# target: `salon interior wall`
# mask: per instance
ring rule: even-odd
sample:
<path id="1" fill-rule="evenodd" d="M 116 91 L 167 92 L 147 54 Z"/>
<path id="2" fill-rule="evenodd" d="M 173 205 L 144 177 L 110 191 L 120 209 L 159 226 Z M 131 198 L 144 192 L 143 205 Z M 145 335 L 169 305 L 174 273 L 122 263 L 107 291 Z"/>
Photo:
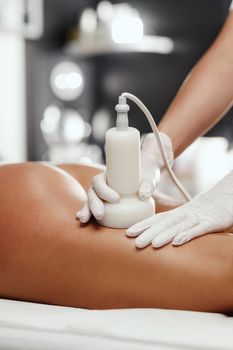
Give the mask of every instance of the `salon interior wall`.
<path id="1" fill-rule="evenodd" d="M 48 141 L 49 145 L 46 142 L 41 130 L 41 121 L 45 115 L 47 108 L 53 106 L 65 112 L 70 111 L 78 111 L 86 123 L 89 123 L 94 113 L 96 104 L 96 85 L 95 80 L 97 65 L 95 60 L 88 57 L 78 58 L 74 56 L 67 55 L 65 49 L 69 32 L 77 23 L 78 16 L 85 7 L 91 6 L 95 6 L 96 1 L 90 0 L 50 0 L 44 2 L 44 36 L 39 40 L 36 41 L 26 40 L 26 63 L 27 105 L 27 152 L 29 160 L 76 161 L 77 159 L 71 155 L 75 152 L 76 146 L 72 147 L 61 142 L 60 146 L 56 147 L 56 141 Z M 58 63 L 68 61 L 78 64 L 84 74 L 85 82 L 85 89 L 79 98 L 71 101 L 64 101 L 56 96 L 51 89 L 50 78 L 53 69 Z M 60 154 L 50 157 L 52 148 L 56 148 Z M 62 124 L 58 128 L 58 135 L 61 132 Z M 91 135 L 87 140 L 91 143 Z M 56 153 L 52 152 L 53 156 Z"/>
<path id="2" fill-rule="evenodd" d="M 26 125 L 25 102 L 25 44 L 23 38 L 12 33 L 1 32 L 0 35 L 0 111 L 0 160 L 12 162 L 20 162 L 26 160 L 27 155 L 26 144 Z"/>
<path id="3" fill-rule="evenodd" d="M 88 6 L 95 8 L 98 3 L 98 0 L 45 0 L 44 5 L 44 35 L 40 40 L 34 41 L 26 40 L 26 47 L 27 111 L 27 152 L 29 160 L 49 159 L 48 152 L 48 146 L 42 134 L 40 124 L 47 106 L 55 105 L 64 110 L 70 109 L 79 111 L 83 118 L 92 128 L 92 133 L 86 140 L 89 144 L 99 147 L 103 150 L 103 139 L 97 133 L 107 125 L 111 126 L 114 122 L 114 106 L 118 95 L 123 89 L 136 94 L 145 102 L 154 114 L 156 122 L 160 120 L 182 81 L 195 62 L 208 47 L 219 31 L 227 15 L 230 0 L 139 0 L 111 1 L 115 3 L 126 2 L 138 10 L 144 22 L 144 26 L 146 34 L 165 36 L 169 37 L 176 42 L 174 51 L 168 54 L 150 53 L 143 52 L 90 55 L 68 54 L 66 49 L 69 39 L 72 35 L 82 12 Z M 85 81 L 85 87 L 83 93 L 76 100 L 64 102 L 55 96 L 50 86 L 50 77 L 53 67 L 59 62 L 65 60 L 75 62 L 83 70 Z M 225 135 L 231 140 L 233 133 L 232 112 L 211 131 L 211 135 Z M 143 118 L 136 108 L 132 106 L 131 124 L 139 128 L 141 132 L 148 132 L 149 129 Z"/>

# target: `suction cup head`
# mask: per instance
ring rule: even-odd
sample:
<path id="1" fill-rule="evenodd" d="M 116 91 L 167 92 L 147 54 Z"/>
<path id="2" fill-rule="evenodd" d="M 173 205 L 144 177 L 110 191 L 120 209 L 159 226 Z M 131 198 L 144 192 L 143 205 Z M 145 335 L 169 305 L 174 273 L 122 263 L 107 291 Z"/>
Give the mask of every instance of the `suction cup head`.
<path id="1" fill-rule="evenodd" d="M 119 202 L 113 204 L 105 202 L 105 214 L 103 218 L 97 222 L 104 226 L 112 228 L 128 228 L 138 222 L 147 218 L 151 216 L 155 213 L 155 204 L 152 198 L 144 201 L 139 199 L 137 195 L 132 195 L 134 196 L 121 197 Z"/>

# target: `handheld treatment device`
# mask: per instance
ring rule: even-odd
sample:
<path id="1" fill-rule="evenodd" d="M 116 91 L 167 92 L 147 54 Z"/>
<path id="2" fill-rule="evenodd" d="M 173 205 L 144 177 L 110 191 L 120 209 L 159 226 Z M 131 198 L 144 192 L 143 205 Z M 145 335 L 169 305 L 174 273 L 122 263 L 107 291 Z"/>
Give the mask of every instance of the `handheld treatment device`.
<path id="1" fill-rule="evenodd" d="M 105 136 L 106 166 L 107 168 L 106 174 L 107 184 L 119 194 L 121 199 L 116 203 L 112 203 L 104 202 L 105 208 L 105 213 L 103 218 L 98 221 L 101 225 L 113 228 L 127 228 L 140 221 L 155 214 L 155 204 L 153 199 L 143 200 L 139 198 L 138 193 L 141 181 L 140 137 L 140 132 L 136 129 L 128 126 L 128 115 L 129 107 L 126 101 L 126 98 L 133 100 L 145 114 L 153 131 L 159 147 L 163 161 L 173 181 L 182 193 L 186 200 L 190 200 L 190 196 L 179 182 L 172 170 L 167 160 L 159 135 L 156 125 L 152 116 L 143 103 L 134 95 L 128 93 L 124 93 L 119 97 L 119 101 L 115 108 L 117 113 L 116 127 L 108 130 Z"/>
<path id="2" fill-rule="evenodd" d="M 106 177 L 108 185 L 120 194 L 120 199 L 118 202 L 113 204 L 105 202 L 105 216 L 98 222 L 101 224 L 108 227 L 119 228 L 127 228 L 139 221 L 144 219 L 154 214 L 155 212 L 155 206 L 152 198 L 144 201 L 138 197 L 138 191 L 140 186 L 141 180 L 140 151 L 140 134 L 138 130 L 128 126 L 128 115 L 129 107 L 126 103 L 126 98 L 122 96 L 119 97 L 119 102 L 116 106 L 117 116 L 116 127 L 110 129 L 106 132 L 105 139 L 106 163 L 107 168 Z"/>

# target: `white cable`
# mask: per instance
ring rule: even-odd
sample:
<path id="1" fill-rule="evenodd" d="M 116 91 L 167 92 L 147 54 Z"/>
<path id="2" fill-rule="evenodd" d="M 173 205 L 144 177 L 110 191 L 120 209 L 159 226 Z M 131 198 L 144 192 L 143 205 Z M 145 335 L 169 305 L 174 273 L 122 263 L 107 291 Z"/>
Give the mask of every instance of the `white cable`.
<path id="1" fill-rule="evenodd" d="M 140 99 L 135 96 L 132 94 L 125 92 L 121 94 L 121 95 L 133 101 L 140 108 L 147 118 L 155 137 L 165 166 L 171 178 L 175 185 L 180 191 L 186 200 L 186 201 L 190 201 L 192 199 L 188 192 L 187 191 L 180 182 L 174 173 L 167 159 L 164 148 L 159 135 L 159 131 L 158 130 L 155 122 L 150 112 Z"/>

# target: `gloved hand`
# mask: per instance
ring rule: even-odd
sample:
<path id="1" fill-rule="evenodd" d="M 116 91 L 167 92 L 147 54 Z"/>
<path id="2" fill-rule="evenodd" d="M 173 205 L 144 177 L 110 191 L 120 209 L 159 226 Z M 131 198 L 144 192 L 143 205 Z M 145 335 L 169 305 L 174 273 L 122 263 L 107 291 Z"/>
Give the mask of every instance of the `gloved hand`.
<path id="1" fill-rule="evenodd" d="M 142 142 L 141 153 L 141 172 L 142 182 L 139 191 L 139 197 L 144 200 L 150 198 L 153 194 L 155 188 L 158 184 L 160 180 L 160 174 L 163 169 L 164 165 L 159 148 L 158 147 L 157 142 L 153 133 L 151 133 L 146 135 L 146 136 Z M 173 166 L 174 159 L 174 155 L 173 150 L 171 139 L 165 134 L 160 132 L 159 135 L 165 151 L 166 156 L 170 166 Z"/>
<path id="2" fill-rule="evenodd" d="M 153 134 L 148 134 L 142 143 L 141 154 L 142 182 L 139 191 L 139 197 L 144 200 L 145 200 L 152 196 L 157 185 L 160 179 L 160 172 L 163 167 L 163 161 L 158 148 L 157 143 Z M 76 217 L 83 223 L 88 222 L 92 213 L 96 219 L 100 220 L 104 215 L 104 209 L 103 200 L 113 203 L 119 201 L 119 194 L 108 186 L 106 182 L 106 175 L 104 172 L 93 177 L 92 185 L 88 192 L 88 200 L 80 211 L 77 212 Z M 169 163 L 172 165 L 174 157 L 173 154 L 172 143 L 170 139 L 167 135 L 160 133 L 160 137 Z"/>
<path id="3" fill-rule="evenodd" d="M 159 248 L 171 242 L 174 245 L 181 245 L 191 240 L 196 237 L 209 233 L 222 231 L 233 226 L 233 172 L 232 172 L 211 189 L 196 196 L 189 202 L 176 209 L 167 212 L 156 214 L 149 218 L 134 225 L 127 230 L 127 236 L 132 237 L 138 236 L 135 241 L 136 247 L 143 248 L 152 243 L 152 247 Z"/>

